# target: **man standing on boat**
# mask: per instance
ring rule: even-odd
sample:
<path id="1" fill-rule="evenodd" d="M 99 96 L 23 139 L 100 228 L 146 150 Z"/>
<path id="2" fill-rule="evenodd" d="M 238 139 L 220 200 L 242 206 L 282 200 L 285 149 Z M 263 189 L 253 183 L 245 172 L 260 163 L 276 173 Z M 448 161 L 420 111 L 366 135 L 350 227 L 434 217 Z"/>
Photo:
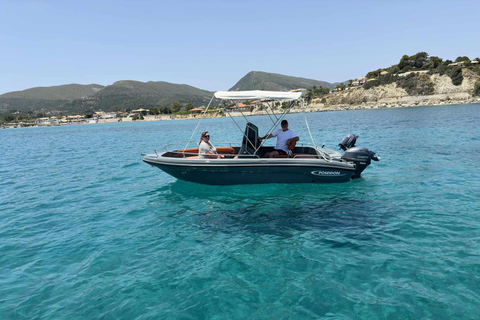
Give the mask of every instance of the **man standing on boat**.
<path id="1" fill-rule="evenodd" d="M 259 138 L 260 141 L 266 139 L 272 138 L 273 137 L 277 137 L 277 142 L 274 150 L 270 152 L 264 153 L 264 157 L 272 158 L 276 155 L 287 155 L 290 151 L 289 147 L 290 143 L 294 142 L 299 141 L 298 135 L 292 130 L 288 130 L 288 123 L 286 119 L 281 122 L 281 128 L 268 135 Z"/>

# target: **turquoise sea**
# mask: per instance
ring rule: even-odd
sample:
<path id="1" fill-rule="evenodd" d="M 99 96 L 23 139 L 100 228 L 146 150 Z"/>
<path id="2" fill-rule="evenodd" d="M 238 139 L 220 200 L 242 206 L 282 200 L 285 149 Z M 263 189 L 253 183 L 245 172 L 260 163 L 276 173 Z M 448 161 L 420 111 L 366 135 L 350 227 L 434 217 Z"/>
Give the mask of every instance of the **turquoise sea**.
<path id="1" fill-rule="evenodd" d="M 357 145 L 375 150 L 382 159 L 364 170 L 363 178 L 348 183 L 328 185 L 310 184 L 235 186 L 207 186 L 179 181 L 142 162 L 141 153 L 162 150 L 165 143 L 186 142 L 198 122 L 194 120 L 103 124 L 0 130 L 0 319 L 480 319 L 480 108 L 479 104 L 451 106 L 349 111 L 307 114 L 318 144 L 335 149 L 345 134 L 354 133 L 360 135 Z M 206 119 L 199 128 L 208 126 L 212 141 L 241 141 L 241 134 L 230 119 Z M 303 142 L 309 141 L 302 114 L 287 115 L 291 128 L 299 134 Z M 264 133 L 270 120 L 259 116 L 250 118 Z M 246 120 L 236 118 L 242 128 Z"/>

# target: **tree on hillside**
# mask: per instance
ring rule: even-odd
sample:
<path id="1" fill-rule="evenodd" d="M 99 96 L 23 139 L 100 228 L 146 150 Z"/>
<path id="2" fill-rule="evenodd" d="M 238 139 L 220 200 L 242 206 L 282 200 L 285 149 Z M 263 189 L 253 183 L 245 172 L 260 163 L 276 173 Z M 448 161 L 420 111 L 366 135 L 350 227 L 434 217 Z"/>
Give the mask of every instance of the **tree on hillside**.
<path id="1" fill-rule="evenodd" d="M 480 81 L 476 81 L 478 82 L 475 82 L 474 87 L 474 95 L 480 96 Z"/>
<path id="2" fill-rule="evenodd" d="M 406 55 L 402 56 L 402 57 L 397 67 L 401 70 L 400 71 L 404 72 L 408 71 L 412 69 L 420 69 L 427 65 L 429 56 L 428 53 L 424 52 L 419 52 L 414 55 L 410 56 Z"/>
<path id="3" fill-rule="evenodd" d="M 186 110 L 188 111 L 194 108 L 194 105 L 191 103 L 189 103 L 185 105 Z"/>
<path id="4" fill-rule="evenodd" d="M 428 53 L 424 52 L 420 52 L 411 57 L 414 59 L 414 67 L 417 68 L 421 68 L 428 63 L 427 58 L 428 60 Z"/>
<path id="5" fill-rule="evenodd" d="M 170 107 L 175 101 L 175 99 L 168 97 L 167 98 L 163 98 L 159 101 L 157 103 L 158 106 L 161 107 Z"/>
<path id="6" fill-rule="evenodd" d="M 467 56 L 460 56 L 456 58 L 455 62 L 459 62 L 463 61 L 470 60 Z"/>
<path id="7" fill-rule="evenodd" d="M 160 109 L 159 107 L 159 112 L 162 114 L 171 114 L 172 112 L 170 108 L 168 107 L 161 107 Z"/>
<path id="8" fill-rule="evenodd" d="M 443 61 L 444 60 L 436 56 L 431 56 L 429 59 L 428 65 L 429 69 L 434 69 L 441 65 Z"/>
<path id="9" fill-rule="evenodd" d="M 461 67 L 450 67 L 446 72 L 448 76 L 450 76 L 451 79 L 453 84 L 457 86 L 462 84 L 463 80 L 463 76 L 462 69 Z"/>
<path id="10" fill-rule="evenodd" d="M 149 110 L 149 114 L 152 115 L 158 115 L 160 113 L 159 109 L 155 108 L 150 108 Z"/>
<path id="11" fill-rule="evenodd" d="M 330 93 L 330 89 L 329 88 L 325 88 L 321 86 L 317 87 L 318 86 L 314 86 L 310 89 L 307 89 L 307 93 L 305 94 L 304 98 L 307 103 L 309 103 L 314 99 L 323 97 L 326 94 Z"/>
<path id="12" fill-rule="evenodd" d="M 8 114 L 4 116 L 4 120 L 7 122 L 10 122 L 15 120 L 16 118 L 15 116 L 11 114 Z"/>
<path id="13" fill-rule="evenodd" d="M 378 70 L 368 72 L 366 76 L 367 79 L 370 79 L 375 78 L 379 76 L 380 76 L 380 75 L 382 71 L 382 69 L 378 69 Z"/>
<path id="14" fill-rule="evenodd" d="M 410 58 L 408 55 L 403 55 L 398 65 L 399 69 L 402 70 L 411 65 Z"/>
<path id="15" fill-rule="evenodd" d="M 174 101 L 171 106 L 172 113 L 173 111 L 174 113 L 178 112 L 182 109 L 183 105 L 179 102 L 178 101 Z"/>

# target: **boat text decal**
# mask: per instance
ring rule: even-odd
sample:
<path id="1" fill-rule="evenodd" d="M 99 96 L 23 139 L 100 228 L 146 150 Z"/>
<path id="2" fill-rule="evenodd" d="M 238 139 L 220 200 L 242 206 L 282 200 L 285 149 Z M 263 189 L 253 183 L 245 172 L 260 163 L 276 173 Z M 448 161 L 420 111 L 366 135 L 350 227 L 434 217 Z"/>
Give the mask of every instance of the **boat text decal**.
<path id="1" fill-rule="evenodd" d="M 338 176 L 342 175 L 340 171 L 327 171 L 320 170 L 316 171 L 312 171 L 311 174 L 321 176 Z"/>

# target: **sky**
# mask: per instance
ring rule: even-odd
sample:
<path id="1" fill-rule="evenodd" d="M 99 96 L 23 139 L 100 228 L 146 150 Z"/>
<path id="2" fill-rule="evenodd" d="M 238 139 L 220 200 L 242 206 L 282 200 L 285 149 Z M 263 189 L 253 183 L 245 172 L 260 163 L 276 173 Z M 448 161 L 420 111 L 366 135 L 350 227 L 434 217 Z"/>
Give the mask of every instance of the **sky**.
<path id="1" fill-rule="evenodd" d="M 453 61 L 457 56 L 480 57 L 480 42 L 478 33 L 480 24 L 480 1 L 341 1 L 262 1 L 141 1 L 52 1 L 0 0 L 0 94 L 40 86 L 52 86 L 72 83 L 109 85 L 118 80 L 161 81 L 186 84 L 211 91 L 228 90 L 249 71 L 264 71 L 331 82 L 339 82 L 365 75 L 367 72 L 396 64 L 404 54 L 412 55 L 421 51 Z"/>

